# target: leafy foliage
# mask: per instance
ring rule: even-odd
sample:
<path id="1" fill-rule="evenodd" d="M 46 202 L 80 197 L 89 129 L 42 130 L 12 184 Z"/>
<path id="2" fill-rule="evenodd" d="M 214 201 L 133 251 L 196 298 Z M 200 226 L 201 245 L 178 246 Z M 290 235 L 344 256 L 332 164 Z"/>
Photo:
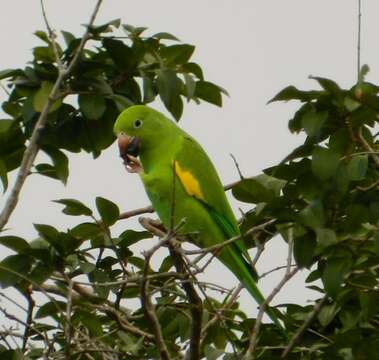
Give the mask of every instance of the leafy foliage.
<path id="1" fill-rule="evenodd" d="M 379 87 L 364 80 L 368 68 L 363 67 L 359 81 L 350 89 L 343 89 L 332 80 L 319 77 L 312 78 L 321 89 L 305 91 L 290 86 L 279 92 L 271 101 L 300 101 L 300 107 L 289 121 L 289 130 L 294 133 L 305 132 L 306 140 L 277 165 L 264 170 L 263 174 L 242 180 L 231 189 L 235 199 L 252 205 L 240 223 L 241 232 L 248 248 L 260 246 L 278 236 L 288 243 L 297 266 L 308 272 L 307 286 L 320 293 L 320 300 L 308 305 L 282 304 L 280 316 L 287 333 L 282 333 L 272 324 L 261 324 L 254 353 L 258 359 L 280 359 L 285 351 L 288 359 L 375 359 L 379 350 L 379 297 L 378 292 L 379 264 L 379 163 L 377 135 L 375 131 L 379 109 Z M 13 235 L 1 233 L 0 244 L 14 252 L 0 262 L 0 281 L 2 298 L 8 289 L 15 289 L 27 300 L 26 319 L 11 314 L 1 306 L 1 313 L 24 328 L 24 333 L 4 332 L 2 339 L 12 335 L 15 343 L 0 341 L 1 359 L 78 358 L 87 355 L 99 360 L 109 353 L 116 359 L 159 358 L 161 352 L 142 298 L 147 280 L 154 311 L 170 356 L 177 359 L 186 352 L 193 336 L 194 307 L 182 285 L 191 281 L 178 271 L 168 251 L 156 269 L 151 266 L 146 255 L 137 253 L 133 246 L 143 240 L 152 241 L 153 233 L 126 228 L 116 236 L 113 225 L 123 218 L 117 205 L 108 199 L 97 197 L 95 210 L 75 198 L 55 200 L 65 215 L 78 217 L 78 225 L 63 231 L 46 224 L 34 224 L 39 237 L 27 240 Z M 35 165 L 35 172 L 66 182 L 68 177 L 68 152 L 88 151 L 96 157 L 113 142 L 112 125 L 119 112 L 132 104 L 146 104 L 160 99 L 177 121 L 182 116 L 184 100 L 204 101 L 221 106 L 224 89 L 206 80 L 199 65 L 191 61 L 195 47 L 180 42 L 175 36 L 164 32 L 145 37 L 147 28 L 121 24 L 118 19 L 90 29 L 92 47 L 86 47 L 72 74 L 64 83 L 52 107 L 39 145 L 52 161 Z M 11 96 L 1 105 L 10 118 L 0 121 L 0 177 L 5 191 L 7 187 L 7 173 L 19 167 L 28 139 L 58 75 L 58 68 L 52 43 L 45 32 L 37 31 L 36 35 L 44 44 L 33 49 L 33 61 L 24 69 L 7 69 L 0 72 L 0 78 L 8 81 Z M 195 288 L 202 291 L 202 332 L 199 336 L 201 356 L 207 359 L 240 359 L 249 347 L 253 329 L 259 320 L 246 315 L 228 290 L 216 285 L 197 282 Z M 64 45 L 57 45 L 57 51 L 64 65 L 73 57 L 81 39 L 63 30 Z M 39 291 L 45 299 L 36 305 L 32 297 Z M 164 231 L 158 223 L 155 230 Z M 212 297 L 215 288 L 219 296 Z"/>
<path id="2" fill-rule="evenodd" d="M 134 104 L 147 104 L 159 97 L 167 109 L 178 122 L 183 112 L 183 100 L 199 102 L 203 100 L 221 107 L 223 88 L 205 80 L 200 66 L 191 60 L 195 47 L 188 44 L 176 43 L 180 40 L 168 33 L 160 33 L 150 36 L 143 36 L 148 28 L 137 28 L 130 25 L 122 25 L 118 19 L 105 24 L 91 28 L 91 46 L 86 47 L 79 62 L 68 79 L 64 83 L 49 112 L 47 125 L 43 131 L 40 145 L 52 160 L 52 164 L 36 164 L 35 169 L 38 173 L 66 182 L 68 174 L 68 161 L 62 150 L 77 152 L 82 150 L 92 153 L 95 158 L 114 141 L 113 124 L 120 111 Z M 25 143 L 30 136 L 39 115 L 48 99 L 49 95 L 58 76 L 59 68 L 54 53 L 53 44 L 44 31 L 38 31 L 34 34 L 42 41 L 43 45 L 33 48 L 33 60 L 23 69 L 7 69 L 0 72 L 0 79 L 7 80 L 10 93 L 9 99 L 2 104 L 2 110 L 11 117 L 0 121 L 0 176 L 5 190 L 7 186 L 7 172 L 19 167 L 25 147 Z M 81 39 L 64 30 L 62 34 L 66 44 L 56 46 L 63 65 L 67 64 L 73 57 Z"/>

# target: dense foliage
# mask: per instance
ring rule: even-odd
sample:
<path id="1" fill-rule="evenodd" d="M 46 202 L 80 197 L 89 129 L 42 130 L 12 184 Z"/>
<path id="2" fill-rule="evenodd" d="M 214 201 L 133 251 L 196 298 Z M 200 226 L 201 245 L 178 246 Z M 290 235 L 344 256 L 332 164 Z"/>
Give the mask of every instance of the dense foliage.
<path id="1" fill-rule="evenodd" d="M 231 189 L 236 199 L 252 205 L 241 221 L 241 229 L 248 248 L 263 247 L 273 236 L 281 236 L 289 245 L 296 263 L 287 266 L 308 269 L 307 285 L 320 293 L 320 301 L 310 305 L 282 304 L 280 315 L 286 330 L 285 335 L 270 323 L 256 328 L 257 319 L 247 317 L 229 291 L 216 284 L 196 282 L 195 272 L 207 271 L 189 262 L 194 269 L 180 273 L 168 251 L 159 268 L 151 268 L 147 256 L 133 253 L 130 246 L 165 230 L 144 218 L 145 232 L 127 228 L 120 234 L 114 234 L 112 227 L 119 219 L 151 211 L 146 209 L 121 215 L 117 205 L 101 197 L 96 198 L 97 213 L 76 199 L 57 199 L 67 216 L 85 215 L 87 220 L 64 232 L 46 224 L 35 224 L 40 238 L 25 240 L 3 229 L 0 243 L 15 252 L 0 262 L 1 297 L 6 297 L 7 289 L 15 289 L 24 296 L 28 305 L 21 317 L 1 306 L 0 311 L 19 327 L 1 331 L 0 350 L 2 359 L 72 358 L 113 359 L 159 358 L 160 347 L 146 312 L 146 303 L 135 300 L 150 296 L 166 347 L 172 359 L 179 358 L 188 350 L 193 319 L 193 303 L 181 284 L 191 281 L 202 300 L 202 334 L 197 334 L 202 356 L 208 359 L 240 359 L 249 346 L 254 329 L 259 330 L 251 357 L 262 359 L 279 359 L 285 352 L 287 359 L 375 359 L 379 350 L 379 294 L 378 290 L 379 252 L 378 226 L 379 222 L 379 156 L 375 128 L 379 111 L 379 87 L 363 80 L 368 68 L 363 67 L 359 81 L 350 89 L 342 89 L 332 80 L 316 77 L 320 90 L 303 91 L 291 86 L 281 91 L 272 101 L 299 101 L 301 106 L 289 122 L 290 132 L 306 132 L 306 141 L 282 161 L 255 177 L 242 180 Z M 146 28 L 121 25 L 119 19 L 103 25 L 90 27 L 90 39 L 72 73 L 64 81 L 49 113 L 46 127 L 42 130 L 39 146 L 51 159 L 51 163 L 37 163 L 32 171 L 66 182 L 68 175 L 68 153 L 85 150 L 96 157 L 115 140 L 111 128 L 118 113 L 132 104 L 149 104 L 158 97 L 177 121 L 183 113 L 183 99 L 209 102 L 221 107 L 223 88 L 205 80 L 200 65 L 190 61 L 195 46 L 182 43 L 168 32 L 145 37 Z M 0 175 L 5 191 L 9 172 L 19 167 L 31 133 L 58 76 L 57 54 L 63 64 L 70 62 L 81 40 L 68 32 L 62 32 L 66 44 L 54 48 L 51 38 L 42 30 L 37 35 L 44 44 L 33 49 L 33 59 L 26 68 L 0 71 L 0 79 L 6 79 L 10 96 L 1 106 L 9 118 L 0 121 Z M 46 300 L 35 303 L 34 296 L 38 291 Z M 214 298 L 213 288 L 221 294 Z"/>

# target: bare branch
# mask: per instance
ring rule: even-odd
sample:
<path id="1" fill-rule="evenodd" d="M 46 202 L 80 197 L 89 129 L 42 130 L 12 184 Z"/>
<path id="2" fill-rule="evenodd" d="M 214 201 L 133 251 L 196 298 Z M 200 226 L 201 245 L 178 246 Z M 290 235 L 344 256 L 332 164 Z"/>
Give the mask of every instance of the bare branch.
<path id="1" fill-rule="evenodd" d="M 68 360 L 69 359 L 71 355 L 71 339 L 72 331 L 71 333 L 72 328 L 71 323 L 72 300 L 73 286 L 73 281 L 69 278 L 67 276 L 68 286 L 68 291 L 67 298 L 65 322 L 65 346 L 64 348 L 65 356 Z"/>
<path id="2" fill-rule="evenodd" d="M 361 145 L 365 150 L 367 150 L 378 167 L 379 167 L 379 157 L 372 147 L 369 144 L 365 139 L 363 136 L 362 132 L 362 128 L 361 126 L 358 130 L 357 139 Z"/>
<path id="3" fill-rule="evenodd" d="M 119 220 L 126 219 L 139 215 L 145 214 L 148 213 L 153 213 L 154 211 L 153 207 L 151 206 L 148 206 L 141 208 L 125 212 L 121 213 L 119 216 Z"/>
<path id="4" fill-rule="evenodd" d="M 196 291 L 194 286 L 192 282 L 182 282 L 181 284 L 187 295 L 190 304 L 191 318 L 191 332 L 189 354 L 188 358 L 191 360 L 195 360 L 200 359 L 200 341 L 201 337 L 202 317 L 203 312 L 202 301 Z M 172 259 L 178 273 L 185 274 L 188 279 L 191 275 L 196 281 L 196 279 L 182 257 L 182 253 L 175 244 L 169 242 L 169 248 Z"/>
<path id="5" fill-rule="evenodd" d="M 292 226 L 289 230 L 288 252 L 286 270 L 284 275 L 282 279 L 276 287 L 272 291 L 268 296 L 265 301 L 261 304 L 252 333 L 246 353 L 243 359 L 250 360 L 255 359 L 255 352 L 258 340 L 258 336 L 262 322 L 263 316 L 266 310 L 270 303 L 273 299 L 280 291 L 285 284 L 297 273 L 299 269 L 297 266 L 291 270 L 292 264 L 293 233 L 293 229 Z"/>
<path id="6" fill-rule="evenodd" d="M 141 305 L 144 310 L 146 316 L 152 327 L 155 339 L 155 342 L 158 348 L 160 355 L 161 359 L 166 360 L 170 360 L 170 356 L 164 340 L 162 332 L 158 318 L 155 309 L 155 307 L 151 300 L 151 295 L 149 289 L 149 285 L 148 272 L 150 264 L 150 259 L 153 254 L 159 247 L 152 252 L 150 251 L 145 253 L 145 263 L 143 272 L 144 276 L 141 285 Z"/>
<path id="7" fill-rule="evenodd" d="M 35 302 L 32 296 L 32 288 L 33 287 L 29 286 L 24 295 L 26 298 L 28 303 L 27 316 L 26 323 L 29 326 L 25 326 L 23 340 L 22 351 L 25 352 L 29 337 L 30 333 L 30 329 L 33 321 L 33 312 L 35 304 Z"/>
<path id="8" fill-rule="evenodd" d="M 38 142 L 47 121 L 47 116 L 60 90 L 62 84 L 66 77 L 70 74 L 80 57 L 86 42 L 90 36 L 90 29 L 93 24 L 101 4 L 103 0 L 98 0 L 96 4 L 89 23 L 73 58 L 66 69 L 60 71 L 41 113 L 36 123 L 29 141 L 29 145 L 25 151 L 23 157 L 13 188 L 11 190 L 4 207 L 0 215 L 0 230 L 1 232 L 7 223 L 17 204 L 20 193 L 24 183 L 29 173 L 35 159 L 39 151 L 39 147 Z"/>

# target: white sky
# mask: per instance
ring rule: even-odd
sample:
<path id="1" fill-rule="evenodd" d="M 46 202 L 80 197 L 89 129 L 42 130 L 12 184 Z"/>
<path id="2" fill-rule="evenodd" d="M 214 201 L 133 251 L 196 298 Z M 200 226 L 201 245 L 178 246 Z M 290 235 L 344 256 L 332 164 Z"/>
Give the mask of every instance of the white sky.
<path id="1" fill-rule="evenodd" d="M 96 23 L 100 24 L 121 17 L 123 23 L 149 27 L 151 34 L 162 31 L 171 32 L 185 42 L 197 46 L 193 59 L 203 67 L 206 78 L 226 88 L 232 97 L 225 99 L 223 108 L 205 104 L 186 106 L 180 125 L 200 141 L 213 160 L 224 183 L 237 180 L 237 173 L 229 154 L 234 154 L 245 176 L 257 175 L 263 169 L 277 163 L 302 140 L 302 136 L 289 134 L 286 124 L 297 104 L 266 104 L 279 90 L 291 84 L 301 88 L 310 88 L 317 85 L 307 77 L 313 75 L 331 77 L 343 86 L 350 87 L 356 78 L 357 0 L 289 0 L 285 1 L 269 0 L 262 1 L 246 0 L 194 0 L 189 2 L 169 0 L 151 1 L 129 1 L 105 0 Z M 81 219 L 62 215 L 60 206 L 50 200 L 62 198 L 76 198 L 93 207 L 95 196 L 103 196 L 119 204 L 122 210 L 129 210 L 149 204 L 137 177 L 126 173 L 118 157 L 116 147 L 112 146 L 97 160 L 86 154 L 70 156 L 70 178 L 66 187 L 56 181 L 38 176 L 30 176 L 22 192 L 21 200 L 8 225 L 9 233 L 31 239 L 36 235 L 32 223 L 45 223 L 54 225 L 61 229 L 77 224 Z M 2 46 L 0 69 L 24 66 L 31 57 L 31 49 L 40 43 L 33 32 L 44 27 L 38 0 L 0 0 L 0 42 Z M 95 0 L 69 0 L 61 1 L 45 0 L 49 21 L 56 30 L 64 29 L 79 35 L 83 30 L 80 24 L 87 23 Z M 379 82 L 378 52 L 377 45 L 379 2 L 375 0 L 363 0 L 362 63 L 368 63 L 372 69 L 367 79 Z M 277 296 L 275 303 L 291 301 L 303 303 L 318 295 L 304 289 L 302 273 Z M 258 266 L 258 271 L 262 272 L 285 263 L 285 249 L 279 238 L 272 242 Z M 218 281 L 224 286 L 236 284 L 236 279 L 223 267 L 217 264 L 208 271 L 208 279 Z M 264 280 L 259 286 L 266 294 L 276 285 L 280 277 L 279 273 Z M 117 225 L 114 235 L 136 223 L 130 221 Z M 245 309 L 251 310 L 252 300 L 245 295 L 242 300 Z M 233 207 L 237 209 L 242 205 L 231 199 Z M 6 98 L 0 88 L 0 102 Z M 0 206 L 5 202 L 2 196 Z"/>

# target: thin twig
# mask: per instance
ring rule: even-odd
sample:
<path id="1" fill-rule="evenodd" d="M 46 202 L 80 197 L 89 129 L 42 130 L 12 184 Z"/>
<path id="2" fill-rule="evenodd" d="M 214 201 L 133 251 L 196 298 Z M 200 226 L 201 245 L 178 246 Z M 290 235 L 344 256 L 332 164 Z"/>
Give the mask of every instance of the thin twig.
<path id="1" fill-rule="evenodd" d="M 155 306 L 151 300 L 151 295 L 149 291 L 149 283 L 148 274 L 151 256 L 157 251 L 159 247 L 155 247 L 154 251 L 145 252 L 145 261 L 143 273 L 144 276 L 141 285 L 141 305 L 144 310 L 146 316 L 151 325 L 157 347 L 159 351 L 160 358 L 164 360 L 170 360 L 170 356 L 166 345 L 163 336 L 160 324 L 155 310 Z M 166 241 L 168 241 L 168 237 L 167 235 Z M 163 244 L 163 241 L 159 242 Z"/>
<path id="2" fill-rule="evenodd" d="M 66 306 L 65 327 L 65 345 L 64 350 L 66 359 L 69 359 L 71 356 L 71 337 L 72 333 L 71 318 L 72 304 L 73 282 L 70 278 L 67 277 L 68 285 L 67 303 Z"/>
<path id="3" fill-rule="evenodd" d="M 284 350 L 281 356 L 283 358 L 284 358 L 289 354 L 301 337 L 311 324 L 313 320 L 317 315 L 320 311 L 323 305 L 327 299 L 327 295 L 325 295 L 314 307 L 313 311 L 309 314 L 307 318 L 304 322 L 301 327 L 300 326 L 294 335 L 291 339 L 287 346 Z"/>
<path id="4" fill-rule="evenodd" d="M 32 286 L 30 285 L 26 291 L 24 295 L 27 300 L 28 304 L 27 316 L 26 323 L 29 325 L 25 327 L 24 332 L 23 340 L 22 351 L 25 352 L 29 338 L 30 334 L 30 330 L 33 322 L 33 312 L 35 304 L 35 302 L 32 296 Z"/>
<path id="5" fill-rule="evenodd" d="M 56 35 L 54 31 L 52 29 L 49 23 L 46 13 L 43 0 L 40 0 L 41 8 L 43 17 L 47 30 L 48 30 L 49 38 L 50 39 L 54 54 L 58 67 L 59 71 L 64 71 L 64 66 L 62 62 L 59 54 L 58 47 L 56 40 Z"/>
<path id="6" fill-rule="evenodd" d="M 259 310 L 256 320 L 249 343 L 244 359 L 249 360 L 253 360 L 255 357 L 255 352 L 257 344 L 258 338 L 259 333 L 262 322 L 263 316 L 266 310 L 270 303 L 273 299 L 280 291 L 285 284 L 297 273 L 299 269 L 297 266 L 291 270 L 292 264 L 293 235 L 293 229 L 292 226 L 289 230 L 289 235 L 287 260 L 287 264 L 285 273 L 282 279 L 276 287 L 272 291 L 267 297 L 265 301 L 261 304 Z"/>
<path id="7" fill-rule="evenodd" d="M 214 325 L 214 324 L 222 318 L 223 314 L 223 312 L 231 308 L 233 305 L 237 300 L 240 293 L 244 287 L 245 286 L 241 283 L 240 283 L 230 296 L 226 303 L 221 308 L 217 310 L 215 314 L 205 325 L 202 330 L 201 335 L 201 345 L 205 339 L 206 333 L 210 326 Z"/>
<path id="8" fill-rule="evenodd" d="M 182 282 L 181 284 L 183 288 L 187 295 L 188 300 L 190 304 L 191 318 L 191 327 L 190 346 L 188 355 L 188 359 L 192 360 L 196 360 L 200 359 L 200 344 L 202 321 L 203 308 L 201 299 L 197 293 L 194 286 L 192 282 Z M 191 272 L 190 268 L 186 264 L 182 257 L 182 253 L 178 249 L 176 245 L 172 243 L 169 243 L 169 248 L 170 254 L 173 260 L 174 265 L 178 273 L 182 274 L 186 274 L 187 279 L 191 276 L 197 281 L 195 277 Z"/>
<path id="9" fill-rule="evenodd" d="M 244 177 L 241 171 L 239 164 L 236 159 L 234 155 L 232 154 L 230 154 L 231 157 L 234 163 L 240 178 L 241 181 L 242 179 L 243 181 Z"/>
<path id="10" fill-rule="evenodd" d="M 358 128 L 357 139 L 363 148 L 368 151 L 374 161 L 379 168 L 379 157 L 369 144 L 365 139 L 363 136 L 362 131 L 362 127 Z"/>
<path id="11" fill-rule="evenodd" d="M 38 143 L 47 120 L 49 111 L 59 93 L 62 84 L 66 77 L 70 74 L 77 63 L 85 45 L 90 36 L 90 29 L 93 24 L 100 7 L 102 0 L 98 0 L 96 4 L 89 23 L 86 30 L 76 51 L 73 58 L 66 69 L 61 69 L 45 104 L 34 127 L 32 134 L 29 140 L 29 144 L 24 153 L 22 161 L 13 187 L 10 192 L 0 216 L 0 232 L 7 223 L 17 204 L 21 190 L 28 175 L 35 159 L 39 151 L 39 147 Z"/>
<path id="12" fill-rule="evenodd" d="M 133 210 L 121 213 L 118 218 L 119 220 L 126 219 L 139 215 L 145 214 L 148 213 L 153 213 L 154 211 L 153 207 L 151 206 L 145 206 L 147 207 L 140 208 Z"/>

